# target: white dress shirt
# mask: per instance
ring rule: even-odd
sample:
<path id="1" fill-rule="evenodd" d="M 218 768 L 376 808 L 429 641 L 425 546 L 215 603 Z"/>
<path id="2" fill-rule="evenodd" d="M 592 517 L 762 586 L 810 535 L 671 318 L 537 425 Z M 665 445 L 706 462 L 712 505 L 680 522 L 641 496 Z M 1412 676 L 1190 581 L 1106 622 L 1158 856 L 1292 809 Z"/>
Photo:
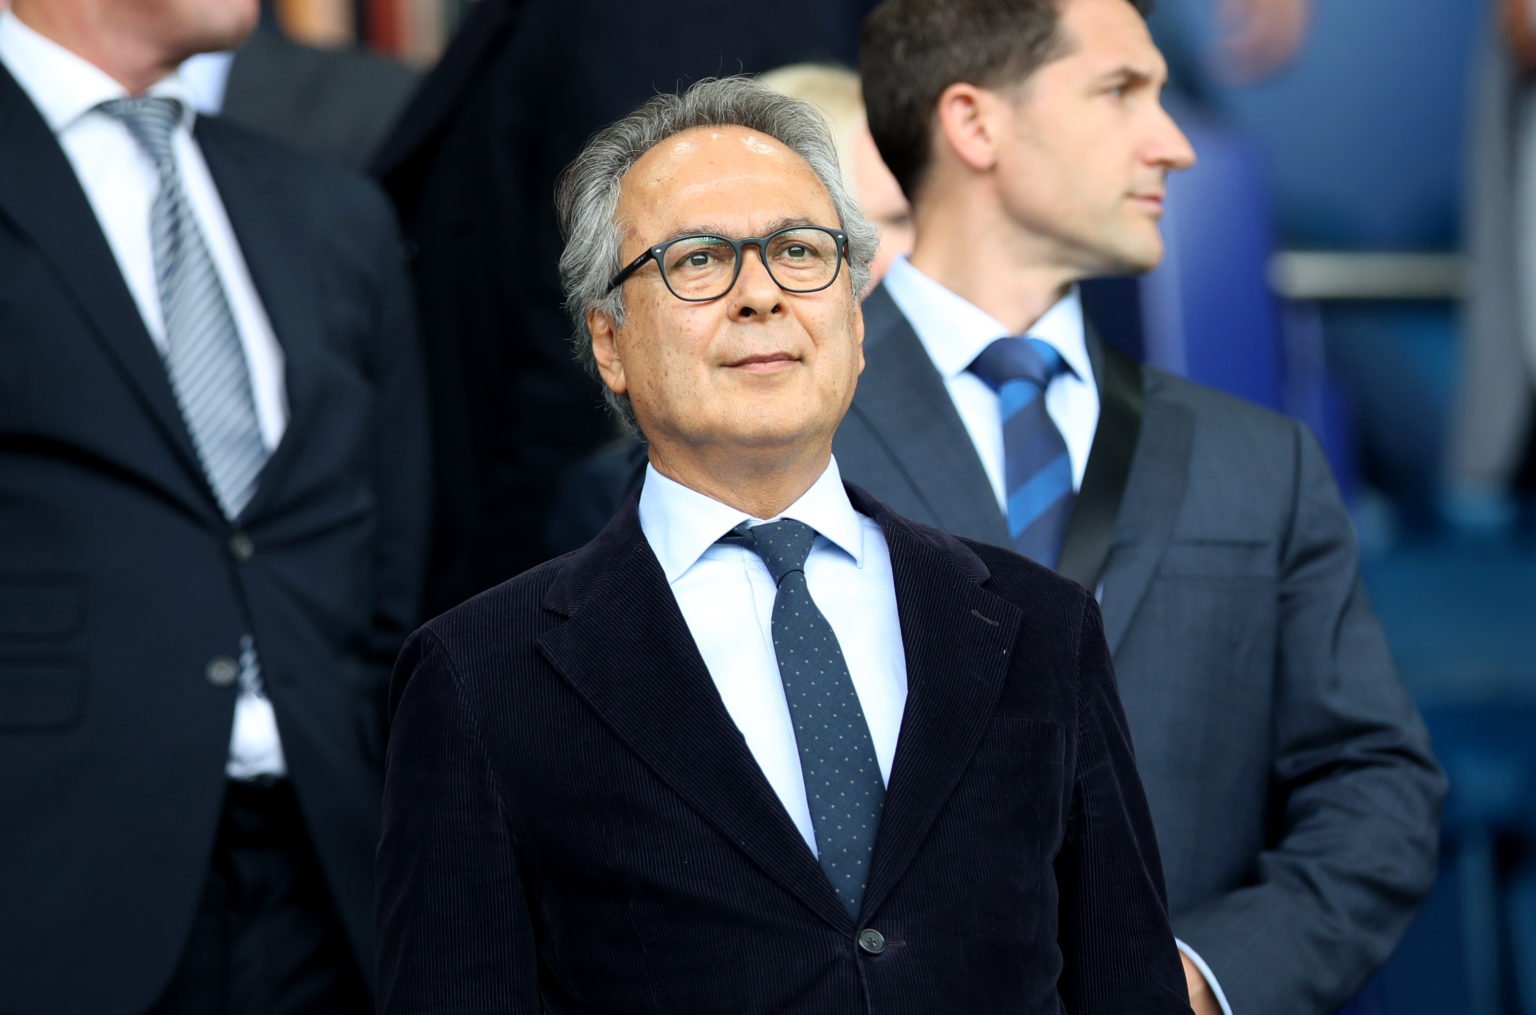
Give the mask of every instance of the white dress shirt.
<path id="1" fill-rule="evenodd" d="M 993 486 L 1000 508 L 1006 516 L 1005 462 L 998 396 L 989 386 L 967 368 L 992 341 L 1010 334 L 1007 328 L 982 309 L 920 272 L 904 256 L 896 258 L 882 284 L 909 322 L 943 380 Z M 1046 391 L 1046 409 L 1063 436 L 1071 460 L 1074 490 L 1079 491 L 1099 419 L 1100 401 L 1086 345 L 1084 320 L 1078 290 L 1074 287 L 1027 330 L 1027 335 L 1052 345 L 1072 371 L 1055 378 Z M 1225 1015 L 1233 1015 L 1218 981 L 1203 959 L 1182 941 L 1175 941 L 1180 951 L 1190 959 L 1205 978 Z"/>
<path id="2" fill-rule="evenodd" d="M 1001 510 L 1006 511 L 1005 458 L 997 392 L 967 368 L 992 341 L 1012 335 L 1009 329 L 983 310 L 922 273 L 904 256 L 896 258 L 882 284 L 907 319 L 943 380 L 991 482 Z M 1071 463 L 1074 490 L 1080 489 L 1099 415 L 1099 396 L 1087 351 L 1080 300 L 1075 286 L 1026 331 L 1027 336 L 1046 342 L 1057 351 L 1070 371 L 1058 376 L 1046 390 L 1046 408 L 1065 441 Z"/>
<path id="3" fill-rule="evenodd" d="M 221 112 L 235 55 L 233 49 L 194 55 L 183 62 L 178 70 L 178 74 L 197 112 L 205 115 L 216 116 Z"/>
<path id="4" fill-rule="evenodd" d="M 813 853 L 817 847 L 793 729 L 771 637 L 771 613 L 777 587 L 764 561 L 750 548 L 716 542 L 742 521 L 760 525 L 763 521 L 679 484 L 648 466 L 639 504 L 640 526 L 659 562 L 723 702 L 768 781 Z M 907 694 L 907 675 L 888 546 L 877 523 L 853 509 L 833 460 L 815 484 L 778 517 L 802 521 L 818 532 L 805 568 L 807 586 L 837 637 L 866 720 L 883 779 L 888 783 Z"/>
<path id="5" fill-rule="evenodd" d="M 150 236 L 150 213 L 160 180 L 151 159 L 119 120 L 96 109 L 101 102 L 127 97 L 124 87 L 99 68 L 30 28 L 9 10 L 0 11 L 0 58 L 57 137 L 95 214 L 153 342 L 164 353 L 166 341 Z M 283 372 L 284 357 L 249 272 L 207 166 L 191 133 L 195 115 L 184 87 L 174 74 L 153 85 L 148 93 L 180 99 L 186 111 L 171 144 L 186 196 L 223 287 L 245 352 L 262 441 L 270 452 L 281 440 L 288 418 Z M 285 763 L 270 701 L 243 691 L 237 700 L 228 771 L 232 777 L 284 773 Z"/>

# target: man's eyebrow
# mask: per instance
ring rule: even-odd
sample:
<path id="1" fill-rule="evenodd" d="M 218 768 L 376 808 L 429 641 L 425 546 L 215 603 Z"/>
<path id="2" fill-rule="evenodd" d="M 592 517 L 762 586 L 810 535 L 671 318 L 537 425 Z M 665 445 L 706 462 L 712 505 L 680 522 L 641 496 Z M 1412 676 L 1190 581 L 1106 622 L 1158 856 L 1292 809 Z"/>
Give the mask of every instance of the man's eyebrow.
<path id="1" fill-rule="evenodd" d="M 1095 86 L 1123 85 L 1140 86 L 1153 84 L 1164 80 L 1165 75 L 1155 68 L 1147 66 L 1135 66 L 1128 64 L 1123 64 L 1094 78 Z"/>

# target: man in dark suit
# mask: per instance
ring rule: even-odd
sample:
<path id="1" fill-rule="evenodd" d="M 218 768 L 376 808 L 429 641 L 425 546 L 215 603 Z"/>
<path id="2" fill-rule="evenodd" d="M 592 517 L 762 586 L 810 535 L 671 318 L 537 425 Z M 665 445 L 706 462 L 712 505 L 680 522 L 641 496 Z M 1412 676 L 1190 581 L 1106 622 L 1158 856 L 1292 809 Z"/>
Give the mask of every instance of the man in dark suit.
<path id="1" fill-rule="evenodd" d="M 380 989 L 382 1011 L 931 1013 L 941 1011 L 1188 1013 L 1154 848 L 1092 597 L 1014 554 L 912 524 L 839 479 L 830 444 L 862 366 L 861 292 L 875 237 L 841 186 L 831 136 L 810 107 L 738 77 L 659 97 L 596 136 L 567 174 L 559 204 L 568 241 L 561 265 L 585 360 L 604 382 L 614 406 L 650 438 L 646 486 L 593 542 L 462 604 L 412 636 L 397 668 L 379 863 Z"/>
<path id="2" fill-rule="evenodd" d="M 174 68 L 192 52 L 235 45 L 255 20 L 254 2 L 19 0 L 0 19 L 0 707 L 0 1010 L 8 1012 L 348 1012 L 370 1008 L 372 857 L 377 835 L 387 674 L 400 640 L 415 623 L 425 530 L 425 413 L 397 236 L 385 198 L 367 183 L 190 112 Z"/>
<path id="3" fill-rule="evenodd" d="M 1100 594 L 1106 630 L 1165 864 L 1174 924 L 1196 1010 L 1252 1015 L 1330 1011 L 1347 1001 L 1391 951 L 1433 879 L 1443 780 L 1360 584 L 1352 528 L 1316 443 L 1301 425 L 1125 360 L 1085 330 L 1074 284 L 1086 276 L 1148 270 L 1162 255 L 1159 223 L 1165 174 L 1191 164 L 1193 151 L 1158 103 L 1165 70 L 1135 3 L 1125 0 L 889 2 L 866 22 L 861 66 L 871 130 L 916 211 L 917 246 L 865 303 L 868 366 L 834 447 L 845 474 L 905 514 L 961 535 L 1023 550 Z"/>

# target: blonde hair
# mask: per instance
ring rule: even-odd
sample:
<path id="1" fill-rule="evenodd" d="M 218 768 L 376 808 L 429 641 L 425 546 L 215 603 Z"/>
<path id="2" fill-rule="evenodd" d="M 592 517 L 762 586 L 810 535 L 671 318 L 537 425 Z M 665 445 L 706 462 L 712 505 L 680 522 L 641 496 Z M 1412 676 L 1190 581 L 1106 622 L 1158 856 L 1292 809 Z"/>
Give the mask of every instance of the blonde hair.
<path id="1" fill-rule="evenodd" d="M 845 183 L 852 187 L 853 153 L 856 139 L 867 121 L 859 77 L 854 71 L 836 64 L 801 63 L 783 66 L 756 76 L 758 82 L 783 95 L 809 103 L 828 121 Z"/>

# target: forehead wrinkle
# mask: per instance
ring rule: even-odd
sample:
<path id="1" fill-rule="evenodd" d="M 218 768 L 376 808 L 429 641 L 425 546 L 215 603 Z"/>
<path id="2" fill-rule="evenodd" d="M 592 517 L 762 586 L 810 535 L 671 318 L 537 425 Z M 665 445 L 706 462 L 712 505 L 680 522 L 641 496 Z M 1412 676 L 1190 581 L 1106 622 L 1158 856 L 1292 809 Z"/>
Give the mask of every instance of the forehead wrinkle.
<path id="1" fill-rule="evenodd" d="M 835 201 L 822 180 L 801 155 L 775 139 L 744 127 L 695 127 L 670 136 L 640 155 L 621 177 L 615 218 L 620 228 L 621 259 L 627 261 L 647 249 L 683 235 L 709 233 L 727 236 L 764 235 L 789 225 L 821 225 L 840 229 Z M 772 225 L 742 232 L 743 226 L 729 227 L 713 216 L 695 218 L 688 210 L 691 200 L 702 199 L 708 204 L 719 204 L 718 194 L 725 183 L 754 191 L 753 198 L 764 213 L 782 212 Z M 743 198 L 740 207 L 748 221 L 756 209 Z M 671 226 L 685 215 L 691 224 Z"/>
<path id="2" fill-rule="evenodd" d="M 698 222 L 679 226 L 671 235 L 672 239 L 688 236 L 705 235 L 737 239 L 741 238 L 733 230 L 714 222 Z M 763 237 L 786 228 L 821 225 L 806 216 L 796 215 L 780 217 L 752 231 Z M 664 240 L 657 242 L 668 242 Z"/>

